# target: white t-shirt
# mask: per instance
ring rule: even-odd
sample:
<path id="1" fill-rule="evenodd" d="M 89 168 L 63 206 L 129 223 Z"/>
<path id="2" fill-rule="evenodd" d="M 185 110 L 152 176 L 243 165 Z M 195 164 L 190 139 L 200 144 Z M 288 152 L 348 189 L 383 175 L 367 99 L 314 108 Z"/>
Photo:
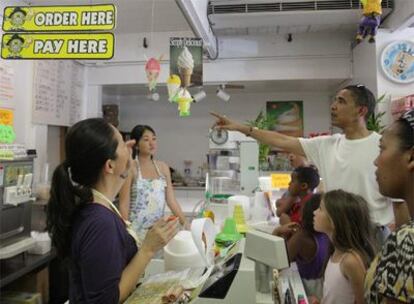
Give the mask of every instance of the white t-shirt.
<path id="1" fill-rule="evenodd" d="M 301 138 L 299 139 L 306 156 L 318 169 L 319 173 L 323 180 L 325 191 L 340 189 L 353 193 L 361 195 L 368 203 L 369 208 L 372 221 L 378 225 L 386 225 L 393 220 L 393 211 L 391 201 L 380 194 L 375 176 L 375 170 L 374 161 L 379 153 L 379 140 L 381 136 L 377 133 L 373 132 L 368 136 L 361 139 L 349 140 L 342 134 L 335 134 L 331 136 L 324 136 L 308 139 Z"/>

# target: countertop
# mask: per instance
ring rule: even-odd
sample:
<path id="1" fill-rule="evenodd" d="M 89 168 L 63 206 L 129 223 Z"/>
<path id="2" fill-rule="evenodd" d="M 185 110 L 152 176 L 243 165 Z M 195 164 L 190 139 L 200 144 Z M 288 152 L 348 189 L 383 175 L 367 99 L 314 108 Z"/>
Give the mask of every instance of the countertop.
<path id="1" fill-rule="evenodd" d="M 196 191 L 200 191 L 205 190 L 205 187 L 203 186 L 174 186 L 174 190 L 181 190 Z"/>

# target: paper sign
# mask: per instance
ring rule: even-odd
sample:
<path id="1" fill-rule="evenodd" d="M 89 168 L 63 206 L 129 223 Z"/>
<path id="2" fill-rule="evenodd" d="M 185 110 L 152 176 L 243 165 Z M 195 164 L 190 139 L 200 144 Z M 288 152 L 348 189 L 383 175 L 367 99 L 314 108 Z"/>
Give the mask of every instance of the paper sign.
<path id="1" fill-rule="evenodd" d="M 14 142 L 16 136 L 12 126 L 8 125 L 1 125 L 0 123 L 0 143 L 3 143 L 10 144 Z"/>
<path id="2" fill-rule="evenodd" d="M 81 31 L 85 30 L 89 31 L 98 30 L 112 30 L 115 26 L 116 13 L 114 5 L 111 4 L 107 5 L 95 5 L 73 6 L 33 6 L 5 7 L 3 17 L 3 31 L 8 32 L 19 32 L 24 31 L 28 32 L 49 31 Z"/>
<path id="3" fill-rule="evenodd" d="M 271 174 L 271 180 L 272 188 L 288 188 L 291 179 L 291 175 L 287 173 L 279 173 L 275 174 Z"/>
<path id="4" fill-rule="evenodd" d="M 38 34 L 14 33 L 16 34 L 4 34 L 2 38 L 2 44 L 1 57 L 4 59 L 112 59 L 114 52 L 114 35 L 111 33 L 99 33 L 91 34 L 82 33 L 72 34 L 68 33 Z"/>
<path id="5" fill-rule="evenodd" d="M 0 125 L 5 125 L 12 126 L 13 124 L 14 114 L 12 110 L 6 109 L 1 109 L 0 107 Z"/>

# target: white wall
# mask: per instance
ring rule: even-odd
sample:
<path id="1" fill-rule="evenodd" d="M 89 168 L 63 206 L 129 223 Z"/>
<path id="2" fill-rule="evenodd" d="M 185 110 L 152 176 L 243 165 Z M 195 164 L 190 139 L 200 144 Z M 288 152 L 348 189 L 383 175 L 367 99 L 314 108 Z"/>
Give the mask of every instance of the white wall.
<path id="1" fill-rule="evenodd" d="M 275 101 L 304 100 L 304 117 L 305 135 L 314 132 L 328 131 L 330 127 L 330 118 L 329 111 L 330 93 L 282 92 L 232 95 L 230 101 L 226 103 L 211 97 L 191 106 L 191 117 L 179 118 L 176 105 L 168 103 L 163 97 L 157 102 L 147 100 L 145 96 L 137 96 L 123 97 L 120 104 L 120 129 L 128 132 L 137 124 L 147 124 L 153 127 L 157 133 L 159 147 L 157 157 L 182 172 L 184 160 L 193 160 L 193 172 L 206 161 L 206 154 L 208 150 L 208 130 L 212 125 L 214 120 L 208 113 L 212 111 L 220 112 L 240 121 L 244 121 L 254 119 L 261 109 L 265 109 L 267 101 Z M 104 103 L 113 101 L 113 96 L 103 96 Z"/>
<path id="2" fill-rule="evenodd" d="M 394 7 L 393 12 L 384 22 L 382 27 L 387 28 L 393 31 L 401 29 L 403 27 L 409 26 L 413 21 L 412 17 L 414 16 L 414 0 L 394 0 Z"/>
<path id="3" fill-rule="evenodd" d="M 8 60 L 14 70 L 15 82 L 15 94 L 12 111 L 14 109 L 14 128 L 16 135 L 16 143 L 24 144 L 27 149 L 36 149 L 37 153 L 37 157 L 34 162 L 35 166 L 34 168 L 35 172 L 34 181 L 35 183 L 39 181 L 45 163 L 51 162 L 50 172 L 57 163 L 59 155 L 59 150 L 55 148 L 59 146 L 59 133 L 55 130 L 49 134 L 47 125 L 32 123 L 32 110 L 33 88 L 33 61 L 29 60 Z M 4 7 L 9 6 L 27 5 L 27 1 L 4 0 L 0 2 L 0 25 L 2 22 Z M 85 113 L 97 112 L 87 108 L 82 110 Z M 48 145 L 54 148 L 48 149 Z M 4 33 L 0 29 L 0 34 Z M 0 102 L 0 107 L 3 105 Z"/>
<path id="4" fill-rule="evenodd" d="M 352 66 L 353 70 L 351 83 L 356 84 L 362 84 L 369 88 L 376 96 L 378 92 L 377 73 L 377 61 L 376 48 L 375 44 L 369 43 L 365 40 L 360 44 L 355 46 L 353 50 L 353 55 Z"/>
<path id="5" fill-rule="evenodd" d="M 414 42 L 414 28 L 409 28 L 399 31 L 391 32 L 387 30 L 379 30 L 377 37 L 376 49 L 377 55 L 377 71 L 378 91 L 378 95 L 386 94 L 390 96 L 390 100 L 380 105 L 380 110 L 388 112 L 384 120 L 388 125 L 392 120 L 390 110 L 390 105 L 389 101 L 396 98 L 406 96 L 414 93 L 414 83 L 404 84 L 394 82 L 388 79 L 384 74 L 382 70 L 380 61 L 382 52 L 386 46 L 392 42 L 399 40 L 409 40 Z"/>
<path id="6" fill-rule="evenodd" d="M 271 37 L 267 36 L 229 36 L 224 39 L 220 39 L 220 56 L 218 60 L 212 61 L 205 60 L 203 68 L 204 82 L 243 81 L 281 80 L 294 79 L 351 79 L 351 51 L 348 34 L 322 33 L 296 34 L 292 42 L 287 42 L 283 35 Z M 98 63 L 88 69 L 88 79 L 89 85 L 121 84 L 145 84 L 147 80 L 144 68 L 146 55 L 147 57 L 164 55 L 159 78 L 160 83 L 165 82 L 169 74 L 169 37 L 186 36 L 192 36 L 187 32 L 156 33 L 153 38 L 154 42 L 152 47 L 148 49 L 142 48 L 142 39 L 146 34 L 135 35 L 131 34 L 116 36 L 115 56 L 112 61 Z"/>

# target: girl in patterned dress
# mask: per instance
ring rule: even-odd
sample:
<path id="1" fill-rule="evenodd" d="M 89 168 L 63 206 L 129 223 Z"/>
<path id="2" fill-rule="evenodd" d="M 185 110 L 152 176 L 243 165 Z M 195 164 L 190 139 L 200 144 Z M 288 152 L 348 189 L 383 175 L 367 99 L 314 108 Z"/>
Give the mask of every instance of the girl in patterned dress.
<path id="1" fill-rule="evenodd" d="M 130 175 L 120 192 L 120 211 L 123 217 L 130 220 L 134 229 L 137 233 L 140 239 L 144 239 L 149 228 L 159 219 L 163 217 L 166 203 L 174 215 L 178 217 L 180 222 L 185 228 L 190 227 L 178 203 L 175 198 L 169 166 L 166 163 L 153 159 L 157 149 L 157 140 L 155 131 L 150 126 L 144 125 L 136 125 L 131 132 L 131 139 L 135 139 L 136 143 L 133 151 L 134 167 L 135 174 Z"/>
<path id="2" fill-rule="evenodd" d="M 402 199 L 406 202 L 411 220 L 396 229 L 387 239 L 381 250 L 371 265 L 365 280 L 366 303 L 414 303 L 414 108 L 404 114 L 400 119 L 395 122 L 384 132 L 380 142 L 380 153 L 374 163 L 377 167 L 376 174 L 380 193 L 386 196 Z"/>

